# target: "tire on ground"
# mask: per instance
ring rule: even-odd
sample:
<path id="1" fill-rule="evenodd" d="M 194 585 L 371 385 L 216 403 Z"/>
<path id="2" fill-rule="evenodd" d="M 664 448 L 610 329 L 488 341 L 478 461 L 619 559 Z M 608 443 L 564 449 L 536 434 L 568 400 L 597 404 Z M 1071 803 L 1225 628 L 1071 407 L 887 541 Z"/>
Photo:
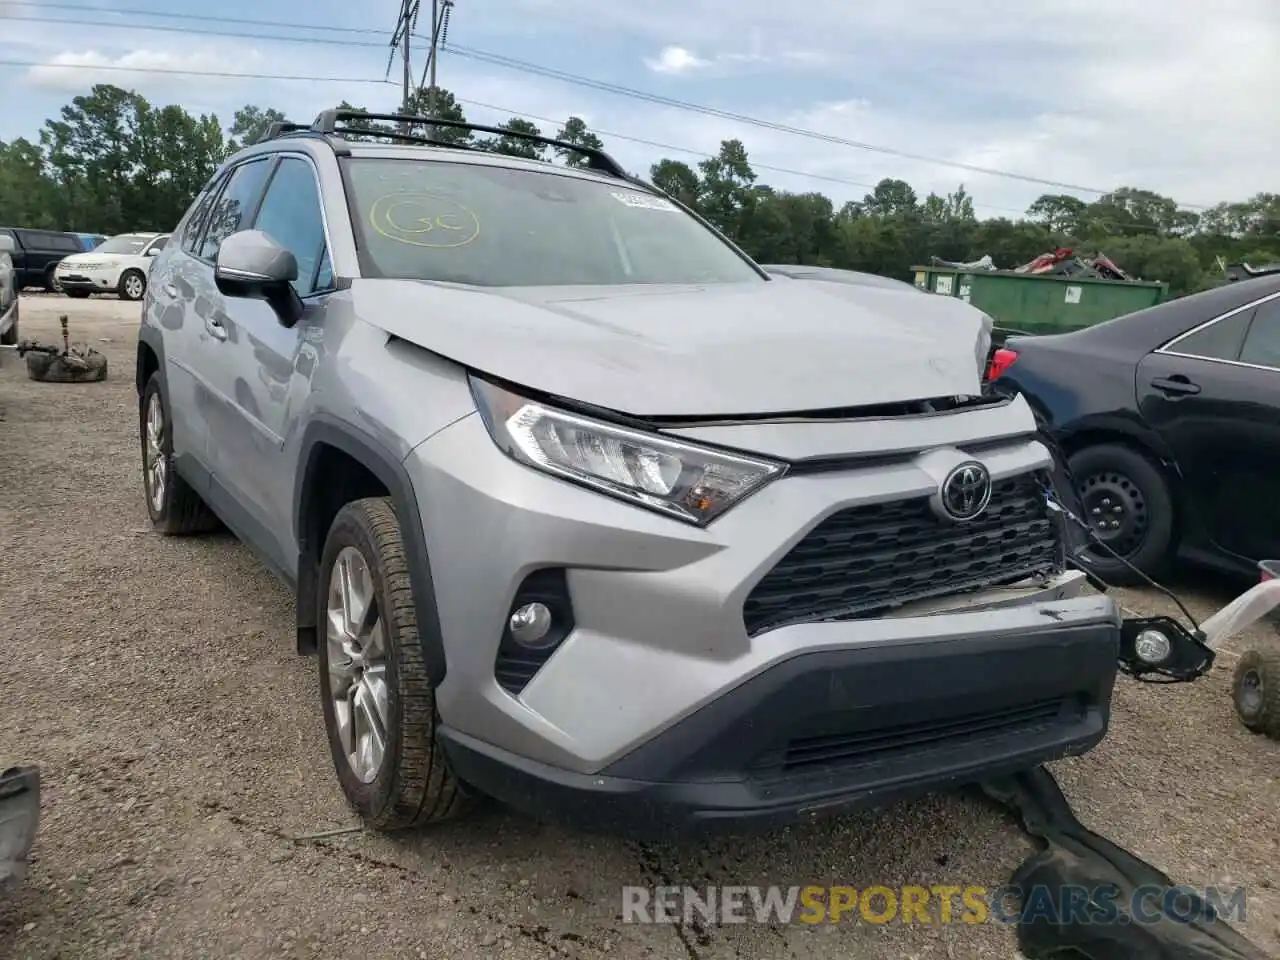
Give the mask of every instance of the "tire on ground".
<path id="1" fill-rule="evenodd" d="M 80 362 L 69 362 L 66 358 L 45 353 L 36 352 L 26 353 L 25 362 L 28 378 L 35 381 L 55 383 L 78 383 L 99 382 L 107 379 L 108 369 L 107 358 L 98 351 L 90 349 L 76 355 Z"/>
<path id="2" fill-rule="evenodd" d="M 1168 483 L 1162 471 L 1144 455 L 1129 447 L 1119 444 L 1104 444 L 1085 448 L 1070 456 L 1068 467 L 1082 499 L 1085 492 L 1079 487 L 1087 478 L 1102 472 L 1113 472 L 1124 476 L 1141 491 L 1147 507 L 1147 531 L 1142 543 L 1127 559 L 1134 567 L 1153 578 L 1159 576 L 1170 563 L 1174 536 L 1174 505 Z M 1090 567 L 1102 579 L 1114 585 L 1130 585 L 1142 583 L 1142 578 L 1096 545 L 1090 552 L 1092 560 Z"/>
<path id="3" fill-rule="evenodd" d="M 209 532 L 220 528 L 220 523 L 196 492 L 186 483 L 173 467 L 173 450 L 169 413 L 162 388 L 161 374 L 157 372 L 152 374 L 145 387 L 139 403 L 139 424 L 144 495 L 149 516 L 155 530 L 167 536 L 181 536 Z M 161 411 L 162 421 L 160 447 L 163 454 L 165 481 L 162 501 L 158 507 L 154 504 L 152 475 L 148 469 L 148 414 L 153 396 Z"/>
<path id="4" fill-rule="evenodd" d="M 339 738 L 331 692 L 329 646 L 324 636 L 319 637 L 319 672 L 323 713 L 335 770 L 348 801 L 371 827 L 384 831 L 403 830 L 456 817 L 471 807 L 471 799 L 451 770 L 435 736 L 436 714 L 433 688 L 423 661 L 414 601 L 399 521 L 388 498 L 367 498 L 346 504 L 337 514 L 324 545 L 317 596 L 317 624 L 327 625 L 330 578 L 340 551 L 352 546 L 362 554 L 372 579 L 373 595 L 387 648 L 388 729 L 382 764 L 371 784 L 362 782 L 351 768 Z"/>
<path id="5" fill-rule="evenodd" d="M 81 299 L 90 298 L 90 291 L 82 289 L 64 289 L 64 293 L 70 298 Z"/>
<path id="6" fill-rule="evenodd" d="M 1280 649 L 1256 650 L 1245 652 L 1234 671 L 1232 691 L 1236 710 L 1242 724 L 1253 732 L 1262 734 L 1274 740 L 1280 740 Z M 1257 679 L 1259 688 L 1257 697 L 1246 699 L 1250 676 Z"/>

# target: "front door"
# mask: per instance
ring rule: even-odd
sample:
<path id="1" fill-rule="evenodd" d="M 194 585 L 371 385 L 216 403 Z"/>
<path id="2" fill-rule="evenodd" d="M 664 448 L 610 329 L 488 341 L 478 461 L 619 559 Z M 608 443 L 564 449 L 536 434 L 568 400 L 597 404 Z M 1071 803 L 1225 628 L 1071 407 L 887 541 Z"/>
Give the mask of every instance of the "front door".
<path id="1" fill-rule="evenodd" d="M 316 174 L 309 158 L 287 155 L 279 161 L 254 220 L 241 226 L 263 231 L 293 253 L 300 267 L 294 288 L 305 304 L 302 318 L 292 327 L 283 326 L 272 307 L 262 300 L 215 295 L 223 334 L 210 382 L 217 395 L 217 416 L 210 433 L 216 495 L 231 498 L 233 510 L 242 514 L 246 531 L 282 570 L 292 574 L 296 560 L 292 515 L 293 477 L 284 455 L 286 441 L 308 398 L 320 343 L 327 294 L 332 288 Z"/>
<path id="2" fill-rule="evenodd" d="M 1189 504 L 1219 547 L 1250 561 L 1280 557 L 1280 389 L 1280 299 L 1278 295 L 1243 308 L 1185 334 L 1145 358 L 1137 369 L 1137 389 L 1143 416 L 1164 438 L 1180 466 L 1187 486 Z"/>

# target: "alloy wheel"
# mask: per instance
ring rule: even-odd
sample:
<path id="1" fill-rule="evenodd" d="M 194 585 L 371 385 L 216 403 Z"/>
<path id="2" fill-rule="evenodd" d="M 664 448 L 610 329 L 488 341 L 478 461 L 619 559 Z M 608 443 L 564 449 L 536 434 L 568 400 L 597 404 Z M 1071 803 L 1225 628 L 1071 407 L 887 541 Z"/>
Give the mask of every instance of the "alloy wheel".
<path id="1" fill-rule="evenodd" d="M 127 296 L 133 299 L 140 299 L 144 292 L 144 282 L 142 278 L 136 274 L 129 274 L 124 281 L 124 288 Z"/>
<path id="2" fill-rule="evenodd" d="M 371 783 L 379 773 L 387 746 L 389 723 L 389 701 L 387 677 L 387 642 L 369 566 L 361 552 L 353 547 L 344 547 L 335 559 L 329 580 L 326 636 L 330 692 L 339 741 L 351 770 L 362 783 Z"/>
<path id="3" fill-rule="evenodd" d="M 167 491 L 168 463 L 163 448 L 164 426 L 164 413 L 160 394 L 157 390 L 150 397 L 147 405 L 145 423 L 145 439 L 146 449 L 144 467 L 148 496 L 153 512 L 158 514 L 163 510 Z"/>

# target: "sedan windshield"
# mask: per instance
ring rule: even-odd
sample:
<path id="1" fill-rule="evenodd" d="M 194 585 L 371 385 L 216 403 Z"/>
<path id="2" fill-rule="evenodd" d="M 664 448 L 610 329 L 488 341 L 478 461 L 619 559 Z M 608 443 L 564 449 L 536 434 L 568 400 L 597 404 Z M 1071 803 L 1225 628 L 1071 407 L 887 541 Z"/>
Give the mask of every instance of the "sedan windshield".
<path id="1" fill-rule="evenodd" d="M 155 237 L 141 237 L 133 233 L 123 233 L 117 237 L 113 237 L 105 242 L 93 248 L 93 253 L 127 253 L 140 254 Z"/>
<path id="2" fill-rule="evenodd" d="M 621 182 L 614 184 L 562 174 L 469 163 L 369 158 L 346 160 L 352 218 L 357 230 L 365 276 L 452 282 L 481 286 L 524 286 L 709 283 L 762 280 L 755 270 L 721 239 L 668 200 Z"/>

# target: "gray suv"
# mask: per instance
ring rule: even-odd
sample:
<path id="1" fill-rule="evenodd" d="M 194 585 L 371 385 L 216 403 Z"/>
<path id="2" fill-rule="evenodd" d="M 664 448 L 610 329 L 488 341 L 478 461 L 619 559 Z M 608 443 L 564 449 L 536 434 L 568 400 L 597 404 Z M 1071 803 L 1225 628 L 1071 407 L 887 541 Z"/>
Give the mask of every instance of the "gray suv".
<path id="1" fill-rule="evenodd" d="M 695 214 L 626 172 L 605 153 L 536 138 L 582 159 L 573 167 L 448 146 L 409 133 L 360 143 L 353 120 L 405 118 L 327 111 L 310 126 L 282 124 L 226 162 L 197 198 L 154 264 L 144 303 L 136 366 L 145 497 L 154 527 L 171 536 L 227 526 L 295 590 L 298 651 L 318 654 L 323 715 L 340 786 L 370 826 L 393 830 L 452 816 L 477 795 L 608 831 L 780 823 L 1016 770 L 1092 748 L 1106 732 L 1121 626 L 1118 608 L 1067 564 L 1067 535 L 1051 507 L 1054 463 L 1024 399 L 984 396 L 979 383 L 991 320 L 959 300 L 884 286 L 771 276 Z"/>

